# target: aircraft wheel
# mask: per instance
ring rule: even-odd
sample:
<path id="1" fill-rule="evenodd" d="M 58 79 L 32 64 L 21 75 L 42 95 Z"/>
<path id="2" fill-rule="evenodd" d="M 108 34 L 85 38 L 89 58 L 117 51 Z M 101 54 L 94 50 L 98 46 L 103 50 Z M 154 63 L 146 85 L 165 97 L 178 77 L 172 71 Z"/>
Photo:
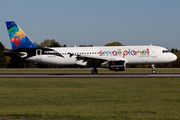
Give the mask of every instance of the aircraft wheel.
<path id="1" fill-rule="evenodd" d="M 98 72 L 99 71 L 95 68 L 90 72 L 93 74 L 97 74 Z"/>
<path id="2" fill-rule="evenodd" d="M 152 74 L 155 74 L 157 72 L 154 70 L 152 70 Z"/>

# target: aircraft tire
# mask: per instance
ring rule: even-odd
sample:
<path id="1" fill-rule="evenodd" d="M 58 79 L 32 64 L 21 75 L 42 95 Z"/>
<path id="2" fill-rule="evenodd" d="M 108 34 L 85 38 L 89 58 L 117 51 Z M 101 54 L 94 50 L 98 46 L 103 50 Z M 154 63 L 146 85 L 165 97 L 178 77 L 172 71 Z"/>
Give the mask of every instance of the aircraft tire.
<path id="1" fill-rule="evenodd" d="M 98 72 L 99 71 L 95 68 L 90 72 L 93 74 L 97 74 Z"/>

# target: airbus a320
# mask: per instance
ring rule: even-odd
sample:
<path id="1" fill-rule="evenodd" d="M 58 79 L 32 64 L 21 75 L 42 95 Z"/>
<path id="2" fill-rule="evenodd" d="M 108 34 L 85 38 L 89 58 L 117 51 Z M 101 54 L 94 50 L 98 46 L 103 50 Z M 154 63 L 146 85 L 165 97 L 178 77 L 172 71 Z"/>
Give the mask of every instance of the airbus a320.
<path id="1" fill-rule="evenodd" d="M 57 47 L 41 48 L 35 45 L 29 38 L 22 30 L 14 21 L 6 21 L 6 24 L 10 40 L 12 46 L 12 50 L 10 51 L 4 51 L 4 55 L 10 56 L 13 57 L 18 57 L 26 61 L 35 62 L 39 64 L 45 64 L 62 66 L 71 65 L 86 66 L 91 67 L 93 68 L 91 72 L 93 74 L 97 74 L 98 72 L 97 68 L 108 68 L 109 70 L 116 71 L 124 71 L 126 67 L 126 65 L 143 64 L 151 64 L 152 66 L 152 73 L 155 74 L 156 72 L 154 69 L 154 64 L 159 64 L 171 62 L 175 61 L 178 57 L 176 55 L 170 52 L 166 48 L 158 46 L 149 45 L 143 46 L 115 46 L 107 47 L 109 46 L 95 47 Z"/>

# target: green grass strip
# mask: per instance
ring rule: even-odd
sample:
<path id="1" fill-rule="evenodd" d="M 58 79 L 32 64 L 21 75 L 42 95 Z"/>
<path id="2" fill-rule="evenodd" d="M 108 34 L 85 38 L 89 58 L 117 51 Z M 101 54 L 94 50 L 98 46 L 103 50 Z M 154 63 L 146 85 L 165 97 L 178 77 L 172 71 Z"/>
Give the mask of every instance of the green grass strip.
<path id="1" fill-rule="evenodd" d="M 180 78 L 164 78 L 160 79 L 150 78 L 142 79 L 144 78 L 106 78 L 108 79 L 100 78 L 46 78 L 48 79 L 40 78 L 0 78 L 0 119 L 39 119 L 46 120 L 52 119 L 69 120 L 74 119 L 81 120 L 94 120 L 105 119 L 112 120 L 110 119 L 135 120 L 178 120 L 180 117 L 179 111 L 180 111 Z"/>

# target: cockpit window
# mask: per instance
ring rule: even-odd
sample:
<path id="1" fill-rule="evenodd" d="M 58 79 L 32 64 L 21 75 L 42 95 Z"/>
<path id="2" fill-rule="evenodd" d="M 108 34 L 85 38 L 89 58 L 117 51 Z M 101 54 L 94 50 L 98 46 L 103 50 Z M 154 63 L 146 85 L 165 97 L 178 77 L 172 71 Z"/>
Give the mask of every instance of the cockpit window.
<path id="1" fill-rule="evenodd" d="M 163 50 L 162 53 L 169 53 L 171 51 L 167 50 Z"/>

